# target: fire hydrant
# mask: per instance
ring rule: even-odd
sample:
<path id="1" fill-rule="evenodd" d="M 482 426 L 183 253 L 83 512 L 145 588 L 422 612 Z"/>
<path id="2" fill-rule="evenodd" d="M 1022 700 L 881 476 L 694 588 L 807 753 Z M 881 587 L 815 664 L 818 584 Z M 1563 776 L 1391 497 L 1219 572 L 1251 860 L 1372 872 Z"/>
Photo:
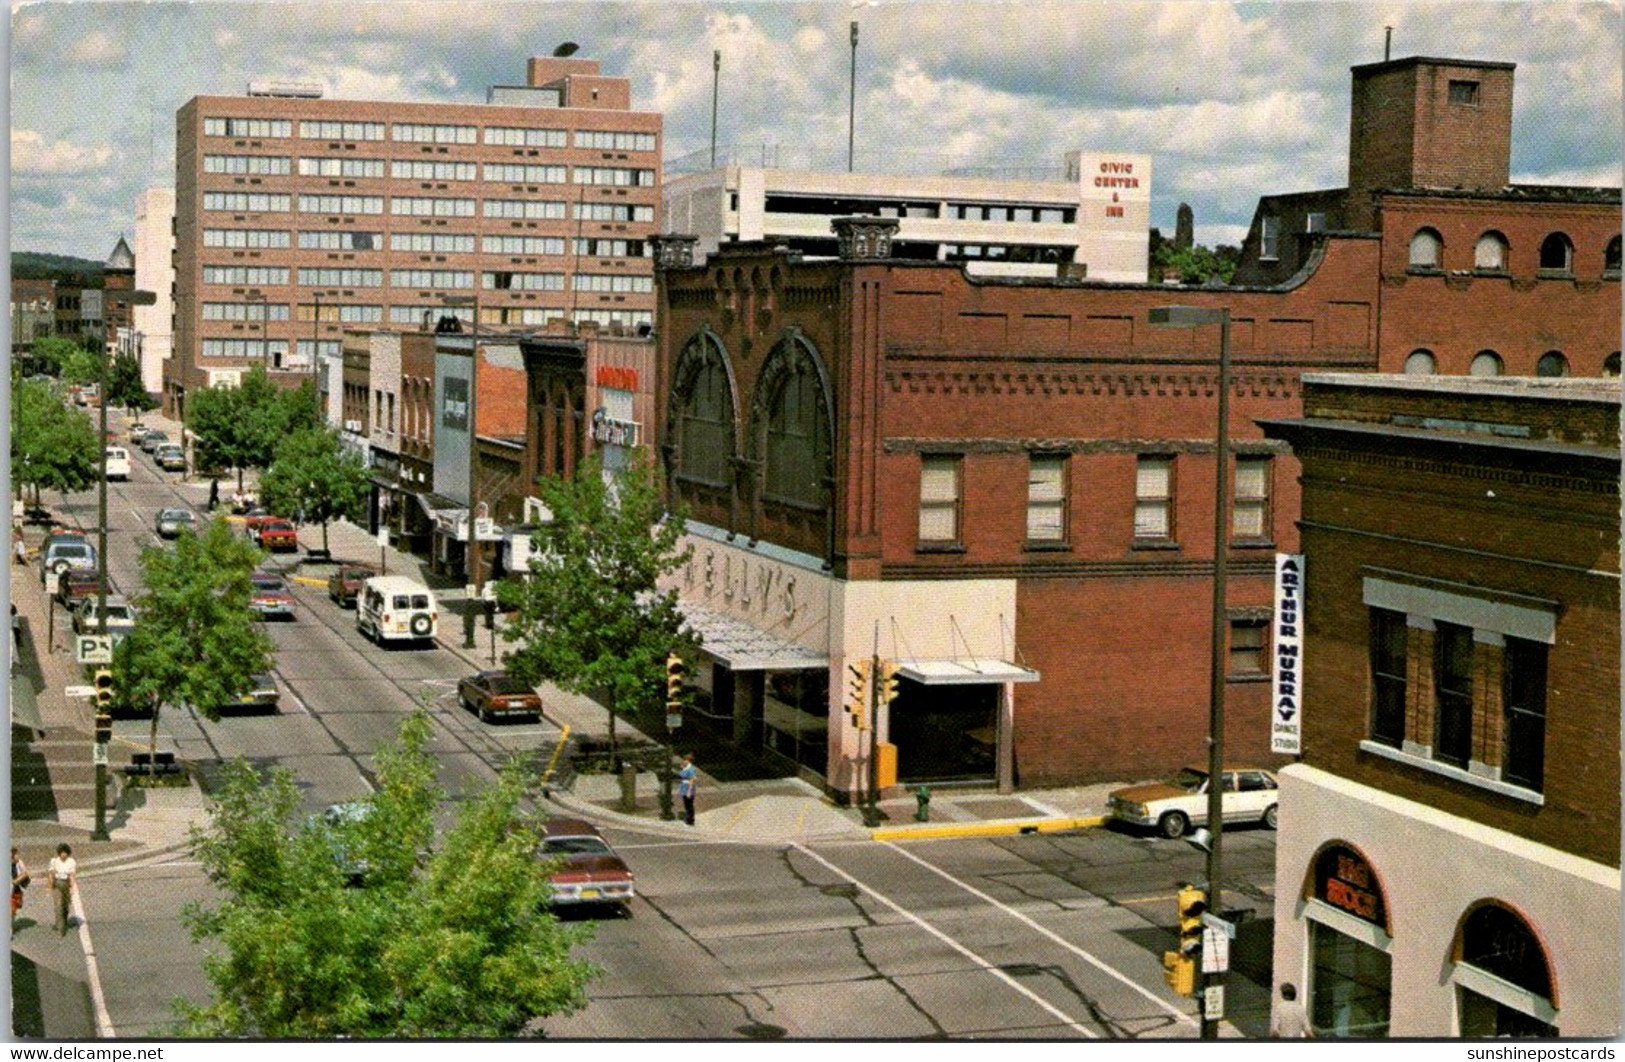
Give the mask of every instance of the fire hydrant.
<path id="1" fill-rule="evenodd" d="M 916 791 L 917 809 L 915 815 L 916 821 L 923 822 L 929 821 L 929 807 L 931 796 L 929 787 L 921 784 Z"/>

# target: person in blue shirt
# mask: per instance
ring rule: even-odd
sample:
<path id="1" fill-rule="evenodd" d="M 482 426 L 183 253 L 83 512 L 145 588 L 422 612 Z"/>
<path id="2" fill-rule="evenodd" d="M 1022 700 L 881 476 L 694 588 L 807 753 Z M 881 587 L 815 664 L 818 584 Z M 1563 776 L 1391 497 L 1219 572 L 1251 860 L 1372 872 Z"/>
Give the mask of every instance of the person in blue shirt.
<path id="1" fill-rule="evenodd" d="M 678 774 L 679 784 L 679 793 L 683 802 L 683 821 L 690 826 L 695 825 L 695 801 L 697 770 L 693 763 L 693 752 L 684 755 Z"/>

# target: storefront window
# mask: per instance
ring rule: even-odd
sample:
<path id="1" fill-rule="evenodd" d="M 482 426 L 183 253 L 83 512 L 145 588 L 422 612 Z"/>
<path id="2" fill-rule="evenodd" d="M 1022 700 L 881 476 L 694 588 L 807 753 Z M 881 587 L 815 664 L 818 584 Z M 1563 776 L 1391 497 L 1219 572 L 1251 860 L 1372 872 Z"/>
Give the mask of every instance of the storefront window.
<path id="1" fill-rule="evenodd" d="M 1556 1014 L 1550 1001 L 1553 993 L 1550 971 L 1544 951 L 1532 931 L 1517 913 L 1493 902 L 1474 908 L 1461 925 L 1454 979 L 1458 986 L 1460 1036 L 1476 1038 L 1527 1037 L 1541 1038 L 1558 1036 L 1560 1032 L 1548 1019 Z"/>
<path id="2" fill-rule="evenodd" d="M 889 706 L 890 736 L 897 749 L 899 781 L 906 783 L 952 781 L 985 781 L 996 777 L 997 709 L 1001 688 L 996 685 L 925 685 L 904 678 L 899 682 L 899 696 Z"/>
<path id="3" fill-rule="evenodd" d="M 826 671 L 800 670 L 767 673 L 763 703 L 763 742 L 766 748 L 822 775 L 828 769 L 828 676 Z"/>
<path id="4" fill-rule="evenodd" d="M 1313 959 L 1311 1020 L 1318 1037 L 1382 1038 L 1388 1035 L 1391 985 L 1391 958 L 1387 953 L 1317 922 L 1309 922 Z"/>

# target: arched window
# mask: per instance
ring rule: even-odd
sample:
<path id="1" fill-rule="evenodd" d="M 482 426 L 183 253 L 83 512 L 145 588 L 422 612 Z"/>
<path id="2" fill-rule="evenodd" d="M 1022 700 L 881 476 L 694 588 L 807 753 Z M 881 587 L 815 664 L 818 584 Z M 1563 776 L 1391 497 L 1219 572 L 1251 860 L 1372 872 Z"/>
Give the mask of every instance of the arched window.
<path id="1" fill-rule="evenodd" d="M 733 390 L 725 355 L 714 335 L 705 331 L 691 340 L 679 356 L 670 403 L 672 412 L 670 422 L 675 426 L 675 474 L 679 479 L 712 487 L 728 486 L 730 463 L 734 455 L 734 405 Z"/>
<path id="2" fill-rule="evenodd" d="M 1556 1016 L 1555 990 L 1545 949 L 1522 916 L 1498 902 L 1488 901 L 1472 907 L 1460 923 L 1453 949 L 1454 966 L 1451 975 L 1459 995 L 1459 1035 L 1464 1038 L 1553 1037 L 1560 1033 L 1553 1023 Z"/>
<path id="3" fill-rule="evenodd" d="M 1406 360 L 1403 372 L 1407 375 L 1428 375 L 1436 372 L 1436 360 L 1433 354 L 1425 349 L 1419 349 L 1412 352 Z"/>
<path id="4" fill-rule="evenodd" d="M 1621 351 L 1615 351 L 1608 355 L 1603 362 L 1603 376 L 1617 378 L 1621 375 Z"/>
<path id="5" fill-rule="evenodd" d="M 1493 350 L 1482 350 L 1474 357 L 1469 368 L 1469 376 L 1490 377 L 1502 375 L 1503 370 L 1503 362 L 1500 356 Z"/>
<path id="6" fill-rule="evenodd" d="M 1474 258 L 1474 269 L 1488 271 L 1504 271 L 1507 267 L 1507 242 L 1500 233 L 1491 231 L 1482 235 L 1475 245 Z"/>
<path id="7" fill-rule="evenodd" d="M 1564 233 L 1553 233 L 1546 237 L 1540 246 L 1538 267 L 1542 270 L 1568 272 L 1572 272 L 1572 244 Z"/>
<path id="8" fill-rule="evenodd" d="M 1569 375 L 1569 364 L 1565 356 L 1559 351 L 1552 350 L 1543 354 L 1537 362 L 1535 376 L 1540 377 L 1563 377 Z"/>
<path id="9" fill-rule="evenodd" d="M 1409 264 L 1412 268 L 1439 268 L 1441 263 L 1443 242 L 1438 233 L 1429 227 L 1417 231 L 1410 241 Z"/>
<path id="10" fill-rule="evenodd" d="M 1606 246 L 1605 253 L 1604 271 L 1606 275 L 1618 276 L 1621 271 L 1621 256 L 1622 252 L 1621 235 L 1615 235 Z"/>
<path id="11" fill-rule="evenodd" d="M 831 422 L 828 392 L 816 352 L 805 338 L 794 332 L 776 344 L 765 359 L 752 414 L 762 472 L 762 496 L 765 500 L 821 510 L 828 502 L 828 480 L 831 451 Z"/>

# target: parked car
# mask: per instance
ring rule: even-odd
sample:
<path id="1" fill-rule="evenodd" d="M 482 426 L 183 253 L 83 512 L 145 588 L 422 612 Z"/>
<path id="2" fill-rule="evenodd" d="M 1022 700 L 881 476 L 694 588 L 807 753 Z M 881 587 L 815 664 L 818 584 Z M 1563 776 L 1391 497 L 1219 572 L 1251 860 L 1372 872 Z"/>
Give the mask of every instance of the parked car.
<path id="1" fill-rule="evenodd" d="M 357 612 L 357 629 L 379 642 L 390 640 L 424 640 L 434 638 L 437 630 L 438 605 L 433 593 L 423 584 L 401 576 L 378 576 L 366 580 L 358 597 Z"/>
<path id="2" fill-rule="evenodd" d="M 358 596 L 365 581 L 377 575 L 377 570 L 369 566 L 356 564 L 342 564 L 330 575 L 327 586 L 330 598 L 342 607 L 355 607 Z"/>
<path id="3" fill-rule="evenodd" d="M 70 569 L 62 573 L 58 581 L 55 596 L 58 603 L 71 612 L 96 597 L 99 585 L 99 576 L 96 570 Z"/>
<path id="4" fill-rule="evenodd" d="M 76 634 L 94 634 L 107 633 L 111 635 L 115 643 L 126 637 L 134 630 L 137 616 L 134 606 L 122 595 L 111 595 L 106 599 L 105 622 L 95 597 L 89 598 L 75 614 L 72 626 Z"/>
<path id="5" fill-rule="evenodd" d="M 483 670 L 460 680 L 458 686 L 459 701 L 464 709 L 475 712 L 481 721 L 489 721 L 490 717 L 516 715 L 534 719 L 540 717 L 543 707 L 541 698 L 533 688 L 502 670 Z"/>
<path id="6" fill-rule="evenodd" d="M 153 429 L 146 432 L 139 441 L 138 446 L 145 452 L 151 454 L 160 446 L 171 443 L 166 433 L 160 430 Z"/>
<path id="7" fill-rule="evenodd" d="M 261 507 L 253 506 L 246 515 L 244 521 L 244 531 L 251 540 L 258 543 L 260 527 L 268 521 L 282 519 L 270 513 Z"/>
<path id="8" fill-rule="evenodd" d="M 58 526 L 48 533 L 38 551 L 43 555 L 48 553 L 51 547 L 58 542 L 76 542 L 89 544 L 89 537 L 81 530 Z"/>
<path id="9" fill-rule="evenodd" d="M 297 531 L 292 522 L 284 519 L 272 518 L 259 522 L 252 537 L 260 547 L 273 552 L 290 551 L 297 551 L 298 547 Z"/>
<path id="10" fill-rule="evenodd" d="M 248 607 L 263 619 L 278 617 L 288 619 L 293 619 L 294 599 L 284 578 L 272 573 L 256 572 L 251 577 L 253 591 Z"/>
<path id="11" fill-rule="evenodd" d="M 131 426 L 128 433 L 129 442 L 133 445 L 139 446 L 144 437 L 153 430 L 149 426 L 138 423 Z"/>
<path id="12" fill-rule="evenodd" d="M 121 446 L 110 445 L 105 447 L 106 475 L 109 480 L 119 480 L 128 481 L 131 473 L 130 458 L 128 450 Z"/>
<path id="13" fill-rule="evenodd" d="M 555 905 L 610 904 L 629 905 L 635 894 L 635 880 L 631 870 L 591 823 L 579 819 L 553 818 L 546 823 L 537 857 L 546 860 L 560 860 L 560 866 L 550 874 L 550 902 Z"/>
<path id="14" fill-rule="evenodd" d="M 167 444 L 159 447 L 154 454 L 155 463 L 164 470 L 177 471 L 186 471 L 187 462 L 184 450 L 181 446 L 174 444 Z"/>
<path id="15" fill-rule="evenodd" d="M 222 713 L 278 712 L 281 694 L 271 673 L 257 673 L 252 678 L 252 684 L 248 690 L 236 699 L 221 706 Z"/>
<path id="16" fill-rule="evenodd" d="M 97 567 L 96 551 L 87 541 L 80 537 L 60 539 L 49 544 L 44 550 L 41 571 L 41 584 L 47 584 L 49 580 L 65 570 L 72 569 L 94 571 Z"/>
<path id="17" fill-rule="evenodd" d="M 155 531 L 161 538 L 175 538 L 185 531 L 197 532 L 197 518 L 190 509 L 175 507 L 167 507 L 160 510 L 155 521 Z"/>
<path id="18" fill-rule="evenodd" d="M 1179 838 L 1193 825 L 1207 823 L 1208 773 L 1204 767 L 1186 767 L 1170 782 L 1123 788 L 1112 792 L 1108 799 L 1108 814 L 1112 819 L 1137 826 L 1154 827 L 1166 837 Z M 1221 808 L 1225 823 L 1259 821 L 1272 830 L 1277 824 L 1278 784 L 1273 772 L 1249 767 L 1230 767 L 1224 771 Z"/>

